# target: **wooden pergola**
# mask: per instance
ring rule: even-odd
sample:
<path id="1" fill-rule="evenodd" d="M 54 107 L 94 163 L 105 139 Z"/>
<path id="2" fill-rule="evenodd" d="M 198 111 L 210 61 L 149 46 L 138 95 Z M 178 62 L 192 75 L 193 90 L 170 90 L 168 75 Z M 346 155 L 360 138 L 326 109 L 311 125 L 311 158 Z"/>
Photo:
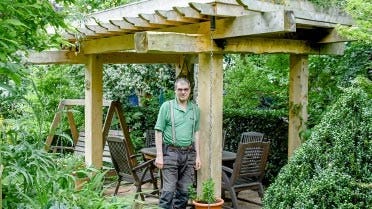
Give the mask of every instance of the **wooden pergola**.
<path id="1" fill-rule="evenodd" d="M 85 127 L 86 137 L 85 158 L 87 165 L 102 166 L 102 127 L 103 115 L 102 110 L 103 64 L 114 63 L 174 63 L 177 73 L 188 71 L 194 66 L 196 71 L 197 101 L 201 110 L 201 150 L 209 150 L 209 152 L 200 152 L 204 165 L 211 164 L 202 168 L 197 175 L 201 181 L 212 175 L 216 181 L 216 188 L 220 188 L 221 164 L 223 81 L 223 54 L 236 53 L 290 53 L 289 111 L 288 156 L 301 144 L 299 133 L 306 128 L 308 95 L 308 54 L 325 54 L 342 55 L 346 40 L 338 35 L 335 28 L 339 25 L 351 26 L 354 21 L 344 13 L 334 8 L 320 9 L 307 1 L 299 0 L 285 0 L 283 4 L 275 4 L 270 1 L 244 0 L 146 0 L 91 14 L 87 22 L 76 26 L 80 36 L 66 33 L 65 38 L 75 46 L 70 49 L 35 53 L 29 57 L 29 62 L 36 64 L 86 64 L 85 85 Z"/>

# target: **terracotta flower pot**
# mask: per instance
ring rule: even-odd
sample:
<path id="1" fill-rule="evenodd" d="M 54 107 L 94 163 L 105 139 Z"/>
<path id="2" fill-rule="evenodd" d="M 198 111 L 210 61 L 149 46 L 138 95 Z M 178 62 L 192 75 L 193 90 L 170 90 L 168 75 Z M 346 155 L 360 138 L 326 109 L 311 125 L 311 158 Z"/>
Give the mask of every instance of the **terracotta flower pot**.
<path id="1" fill-rule="evenodd" d="M 195 206 L 195 209 L 203 209 L 207 208 L 212 209 L 221 209 L 224 203 L 224 200 L 220 198 L 217 198 L 217 201 L 218 202 L 209 204 L 205 203 L 201 203 L 197 202 L 194 200 L 192 201 Z"/>

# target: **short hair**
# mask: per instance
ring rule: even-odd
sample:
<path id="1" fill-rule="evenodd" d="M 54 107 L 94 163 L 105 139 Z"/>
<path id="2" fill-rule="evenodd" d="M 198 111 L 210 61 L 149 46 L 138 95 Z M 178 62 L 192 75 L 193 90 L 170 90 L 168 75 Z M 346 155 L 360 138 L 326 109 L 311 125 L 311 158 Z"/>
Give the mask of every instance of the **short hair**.
<path id="1" fill-rule="evenodd" d="M 190 83 L 190 82 L 187 78 L 183 77 L 180 77 L 176 79 L 174 86 L 175 90 L 177 88 L 177 84 L 180 83 L 189 84 L 187 85 L 191 86 Z"/>

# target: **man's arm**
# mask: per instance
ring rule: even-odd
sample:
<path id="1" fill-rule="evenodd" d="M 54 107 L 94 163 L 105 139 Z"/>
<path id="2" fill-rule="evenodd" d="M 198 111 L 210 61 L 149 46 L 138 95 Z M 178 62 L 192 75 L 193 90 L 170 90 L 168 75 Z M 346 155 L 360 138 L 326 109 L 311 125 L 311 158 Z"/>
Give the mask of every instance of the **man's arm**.
<path id="1" fill-rule="evenodd" d="M 155 166 L 160 169 L 164 168 L 163 167 L 163 159 L 162 140 L 163 136 L 161 131 L 155 130 L 155 137 L 156 151 L 156 155 Z"/>
<path id="2" fill-rule="evenodd" d="M 199 131 L 196 131 L 195 133 L 195 137 L 194 135 L 195 139 L 194 142 L 196 154 L 195 169 L 197 170 L 201 168 L 201 162 L 199 152 L 200 154 L 199 149 L 200 151 L 199 138 Z"/>

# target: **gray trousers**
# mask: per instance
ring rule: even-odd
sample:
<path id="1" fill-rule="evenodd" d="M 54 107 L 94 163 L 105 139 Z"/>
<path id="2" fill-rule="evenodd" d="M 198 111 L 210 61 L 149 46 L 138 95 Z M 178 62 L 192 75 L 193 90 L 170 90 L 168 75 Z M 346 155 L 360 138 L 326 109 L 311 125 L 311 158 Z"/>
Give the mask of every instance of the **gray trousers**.
<path id="1" fill-rule="evenodd" d="M 194 183 L 194 177 L 195 171 L 194 167 L 195 163 L 195 153 L 194 149 L 184 150 L 172 148 L 164 145 L 163 152 L 163 158 L 164 166 L 162 170 L 163 184 L 161 195 L 159 201 L 159 207 L 166 209 L 185 209 L 187 205 L 188 199 L 188 187 Z"/>

